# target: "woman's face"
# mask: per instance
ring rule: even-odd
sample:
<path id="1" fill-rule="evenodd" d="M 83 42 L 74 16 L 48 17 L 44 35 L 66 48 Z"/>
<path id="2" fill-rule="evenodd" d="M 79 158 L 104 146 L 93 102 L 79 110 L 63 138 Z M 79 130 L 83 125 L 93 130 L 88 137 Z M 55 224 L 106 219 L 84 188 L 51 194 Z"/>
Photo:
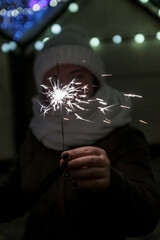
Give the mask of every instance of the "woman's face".
<path id="1" fill-rule="evenodd" d="M 74 78 L 78 80 L 78 82 L 81 82 L 83 86 L 84 85 L 88 85 L 88 95 L 90 96 L 94 95 L 95 92 L 98 86 L 98 83 L 96 79 L 91 73 L 90 71 L 85 68 L 84 67 L 72 64 L 62 64 L 64 65 L 59 65 L 58 69 L 56 66 L 52 68 L 46 72 L 43 79 L 43 83 L 44 85 L 49 86 L 50 83 L 48 79 L 51 77 L 53 82 L 58 80 L 59 78 L 59 83 L 63 85 L 69 84 Z"/>

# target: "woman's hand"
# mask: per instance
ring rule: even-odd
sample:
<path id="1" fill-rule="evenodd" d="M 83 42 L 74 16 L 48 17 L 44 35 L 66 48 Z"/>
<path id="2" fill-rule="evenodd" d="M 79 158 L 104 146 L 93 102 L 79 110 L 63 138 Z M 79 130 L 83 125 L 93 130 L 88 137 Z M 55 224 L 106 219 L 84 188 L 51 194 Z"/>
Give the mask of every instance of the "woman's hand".
<path id="1" fill-rule="evenodd" d="M 62 154 L 62 158 L 60 161 L 60 165 L 64 171 L 64 177 L 71 179 L 72 183 L 73 186 L 77 188 L 84 189 L 89 189 L 93 191 L 100 191 L 107 188 L 109 186 L 110 182 L 110 162 L 107 156 L 105 151 L 103 149 L 95 147 L 88 146 L 86 147 L 82 147 L 71 150 L 64 151 Z"/>

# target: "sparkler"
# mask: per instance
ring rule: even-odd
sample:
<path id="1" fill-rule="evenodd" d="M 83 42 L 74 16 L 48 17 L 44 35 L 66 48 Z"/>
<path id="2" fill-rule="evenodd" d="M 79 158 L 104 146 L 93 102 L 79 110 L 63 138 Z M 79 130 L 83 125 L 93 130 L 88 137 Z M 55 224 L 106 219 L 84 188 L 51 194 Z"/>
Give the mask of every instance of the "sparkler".
<path id="1" fill-rule="evenodd" d="M 49 85 L 50 86 L 41 84 L 42 90 L 43 88 L 42 94 L 44 94 L 45 95 L 47 100 L 46 99 L 47 104 L 45 105 L 44 105 L 40 103 L 41 107 L 40 110 L 43 114 L 45 116 L 46 114 L 50 114 L 50 112 L 51 112 L 60 111 L 61 121 L 62 136 L 63 148 L 64 151 L 64 125 L 63 120 L 70 120 L 67 118 L 63 118 L 64 112 L 65 109 L 67 115 L 71 112 L 73 112 L 76 118 L 87 122 L 93 122 L 91 121 L 83 118 L 75 112 L 79 109 L 84 111 L 88 111 L 88 109 L 83 107 L 82 108 L 82 104 L 89 104 L 89 101 L 87 100 L 89 88 L 88 85 L 84 85 L 80 82 L 78 78 L 73 78 L 71 82 L 65 85 L 61 84 L 60 85 L 59 74 L 59 68 L 57 63 L 58 76 L 58 80 L 56 81 L 51 77 L 47 80 L 49 81 Z"/>
<path id="2" fill-rule="evenodd" d="M 48 80 L 49 80 L 50 86 L 47 86 L 42 84 L 41 87 L 45 90 L 42 92 L 45 96 L 46 94 L 48 105 L 42 105 L 41 103 L 41 113 L 42 111 L 44 116 L 52 110 L 54 112 L 58 110 L 62 111 L 62 105 L 65 109 L 67 114 L 71 113 L 69 112 L 74 112 L 78 109 L 88 111 L 88 109 L 81 106 L 81 104 L 89 104 L 89 100 L 85 100 L 88 96 L 88 86 L 86 85 L 84 86 L 80 81 L 79 83 L 77 78 L 74 78 L 70 83 L 65 85 L 61 84 L 60 85 L 59 78 L 56 82 L 51 76 Z M 83 119 L 84 121 L 88 121 L 89 120 Z"/>
<path id="3" fill-rule="evenodd" d="M 64 110 L 66 115 L 68 116 L 72 112 L 77 120 L 82 120 L 84 121 L 93 123 L 94 122 L 84 118 L 82 118 L 77 112 L 77 110 L 88 111 L 90 110 L 88 108 L 84 108 L 84 104 L 89 104 L 94 101 L 96 101 L 103 106 L 98 106 L 99 111 L 105 115 L 106 113 L 107 112 L 112 110 L 110 109 L 119 103 L 111 104 L 113 105 L 108 105 L 103 99 L 99 98 L 91 99 L 86 100 L 89 96 L 88 91 L 89 93 L 89 88 L 88 84 L 84 86 L 81 81 L 80 83 L 80 78 L 73 78 L 69 83 L 65 85 L 61 83 L 60 84 L 59 71 L 59 67 L 57 63 L 57 67 L 58 77 L 56 81 L 53 77 L 48 78 L 48 84 L 46 85 L 42 84 L 41 86 L 43 90 L 42 92 L 46 97 L 46 104 L 40 104 L 41 107 L 40 110 L 44 116 L 44 118 L 46 114 L 50 114 L 56 112 L 56 111 L 60 111 L 61 124 L 62 138 L 63 149 L 64 151 L 64 120 L 69 120 L 69 118 L 64 116 Z M 129 97 L 138 98 L 142 98 L 142 96 L 134 94 L 124 94 L 124 96 Z M 104 123 L 111 124 L 111 120 L 105 117 L 103 121 Z M 118 106 L 122 108 L 130 109 L 130 106 L 120 105 Z M 141 123 L 143 123 L 147 124 L 147 122 L 140 120 Z M 97 87 L 93 85 L 92 85 L 92 87 Z M 101 74 L 104 75 L 108 75 L 106 74 Z"/>

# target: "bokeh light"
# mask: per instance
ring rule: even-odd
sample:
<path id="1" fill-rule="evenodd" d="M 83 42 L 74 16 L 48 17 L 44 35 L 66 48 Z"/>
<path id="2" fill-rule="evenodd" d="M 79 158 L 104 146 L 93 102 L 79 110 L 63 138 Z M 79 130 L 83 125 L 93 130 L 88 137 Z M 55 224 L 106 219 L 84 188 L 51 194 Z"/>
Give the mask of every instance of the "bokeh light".
<path id="1" fill-rule="evenodd" d="M 157 32 L 156 35 L 156 39 L 159 40 L 160 40 L 160 32 Z"/>
<path id="2" fill-rule="evenodd" d="M 12 51 L 16 50 L 17 46 L 17 43 L 13 41 L 8 42 L 10 43 L 3 43 L 1 46 L 1 51 L 5 53 L 9 53 L 7 52 Z"/>
<path id="3" fill-rule="evenodd" d="M 142 44 L 145 40 L 145 38 L 143 34 L 139 33 L 140 34 L 136 34 L 134 38 L 135 42 L 139 44 Z"/>
<path id="4" fill-rule="evenodd" d="M 64 0 L 63 1 L 59 0 L 28 0 L 30 1 L 22 0 L 8 0 L 6 1 L 0 0 L 0 27 L 3 32 L 6 35 L 10 37 L 15 41 L 24 41 L 25 38 L 28 39 L 26 33 L 31 33 L 31 35 L 36 35 L 37 32 L 40 31 L 40 27 L 38 28 L 36 27 L 44 24 L 46 24 L 42 22 L 46 22 L 49 21 L 45 19 L 47 19 L 54 18 L 58 13 L 58 11 L 68 6 L 68 5 L 69 4 L 65 2 L 71 2 L 71 0 L 66 1 Z M 35 31 L 30 32 L 30 30 L 34 29 L 35 27 Z M 23 38 L 24 34 L 26 36 Z"/>
<path id="5" fill-rule="evenodd" d="M 122 37 L 119 35 L 114 35 L 112 38 L 113 43 L 118 44 L 120 44 L 122 41 Z"/>
<path id="6" fill-rule="evenodd" d="M 69 3 L 68 9 L 71 13 L 75 13 L 78 12 L 79 8 L 78 4 L 76 3 L 71 3 L 70 5 Z"/>
<path id="7" fill-rule="evenodd" d="M 58 24 L 53 24 L 51 27 L 51 32 L 56 35 L 60 33 L 62 29 L 62 27 Z"/>
<path id="8" fill-rule="evenodd" d="M 142 3 L 148 3 L 150 1 L 148 0 L 138 0 Z"/>
<path id="9" fill-rule="evenodd" d="M 92 38 L 91 38 L 89 42 L 90 44 L 90 46 L 94 47 L 98 47 L 100 45 L 100 41 L 99 38 L 95 37 L 94 37 Z"/>
<path id="10" fill-rule="evenodd" d="M 38 51 L 41 51 L 43 49 L 44 45 L 44 43 L 43 42 L 39 40 L 40 41 L 36 41 L 34 44 L 34 48 Z"/>

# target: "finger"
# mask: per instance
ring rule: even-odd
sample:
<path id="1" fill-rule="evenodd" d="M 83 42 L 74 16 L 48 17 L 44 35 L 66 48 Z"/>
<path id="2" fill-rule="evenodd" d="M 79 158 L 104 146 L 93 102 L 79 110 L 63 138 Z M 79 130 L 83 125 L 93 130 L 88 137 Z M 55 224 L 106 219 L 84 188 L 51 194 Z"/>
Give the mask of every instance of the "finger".
<path id="1" fill-rule="evenodd" d="M 75 188 L 80 189 L 89 189 L 93 191 L 100 191 L 106 189 L 109 185 L 109 179 L 103 178 L 100 178 L 96 179 L 91 179 L 81 180 L 75 183 L 77 184 L 74 184 Z"/>
<path id="2" fill-rule="evenodd" d="M 70 150 L 65 151 L 63 152 L 61 157 L 63 157 L 61 158 L 68 161 L 70 160 L 81 157 L 81 156 L 85 156 L 94 155 L 99 156 L 101 155 L 103 150 L 95 147 L 89 146 L 87 147 L 83 147 L 77 148 Z"/>
<path id="3" fill-rule="evenodd" d="M 106 176 L 107 174 L 107 172 L 105 168 L 81 168 L 83 169 L 72 170 L 68 172 L 68 171 L 64 172 L 68 174 L 65 174 L 66 177 L 69 176 L 69 178 L 87 179 L 87 178 L 91 179 L 92 178 L 102 178 Z"/>
<path id="4" fill-rule="evenodd" d="M 101 159 L 100 157 L 94 156 L 83 156 L 85 157 L 80 157 L 72 160 L 68 162 L 68 167 L 70 170 L 74 169 L 78 169 L 86 167 L 105 167 L 108 163 L 109 162 L 105 159 Z"/>
<path id="5" fill-rule="evenodd" d="M 68 162 L 63 160 L 62 158 L 59 163 L 61 168 L 63 169 L 67 169 L 68 167 Z"/>

